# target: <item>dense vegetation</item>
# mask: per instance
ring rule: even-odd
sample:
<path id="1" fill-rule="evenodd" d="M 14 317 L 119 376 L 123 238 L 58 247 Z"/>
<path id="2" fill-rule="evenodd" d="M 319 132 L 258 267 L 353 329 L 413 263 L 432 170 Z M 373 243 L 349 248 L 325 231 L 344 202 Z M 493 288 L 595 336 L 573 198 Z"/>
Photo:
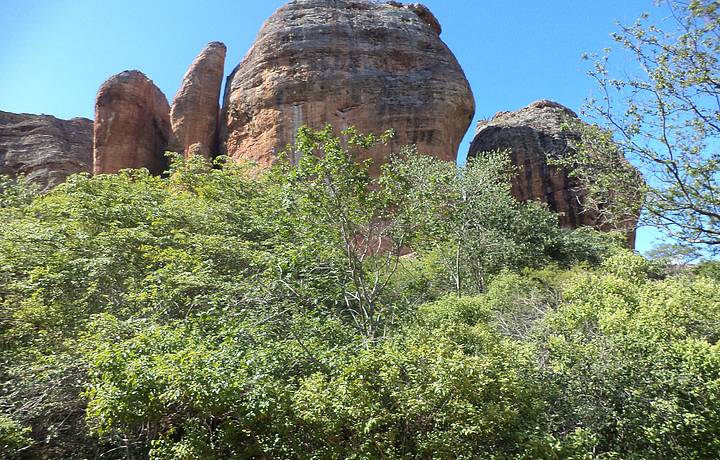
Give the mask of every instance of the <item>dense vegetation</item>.
<path id="1" fill-rule="evenodd" d="M 538 203 L 518 204 L 509 194 L 510 165 L 502 153 L 490 154 L 463 169 L 406 151 L 388 164 L 380 178 L 370 178 L 366 165 L 353 162 L 356 151 L 383 140 L 350 132 L 337 139 L 329 129 L 318 132 L 302 129 L 289 157 L 265 174 L 219 160 L 214 168 L 196 157 L 186 162 L 175 155 L 166 178 L 153 177 L 143 170 L 92 177 L 79 175 L 44 196 L 36 196 L 20 181 L 0 184 L 0 448 L 5 458 L 139 458 L 172 459 L 281 458 L 711 458 L 720 457 L 720 272 L 712 262 L 678 272 L 625 250 L 615 242 L 623 239 L 587 230 L 558 230 L 556 217 Z"/>

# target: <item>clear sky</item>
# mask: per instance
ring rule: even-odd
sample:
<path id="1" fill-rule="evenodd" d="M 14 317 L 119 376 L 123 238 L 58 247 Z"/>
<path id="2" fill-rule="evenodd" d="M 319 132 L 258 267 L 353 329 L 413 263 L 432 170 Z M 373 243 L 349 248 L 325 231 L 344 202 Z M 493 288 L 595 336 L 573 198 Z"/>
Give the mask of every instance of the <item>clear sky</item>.
<path id="1" fill-rule="evenodd" d="M 127 69 L 138 69 L 148 75 L 171 100 L 188 66 L 207 42 L 219 40 L 228 46 L 226 75 L 238 64 L 251 45 L 264 20 L 286 1 L 278 0 L 0 0 L 0 111 L 51 114 L 61 118 L 80 116 L 93 118 L 95 92 L 109 76 Z M 553 99 L 577 111 L 594 89 L 593 82 L 584 74 L 585 64 L 580 60 L 583 52 L 597 52 L 612 44 L 609 34 L 616 29 L 615 22 L 631 23 L 643 12 L 654 12 L 653 0 L 424 0 L 443 25 L 442 38 L 455 53 L 473 88 L 477 107 L 475 119 L 487 118 L 499 111 L 516 110 L 538 99 Z M 651 243 L 652 233 L 641 229 L 637 249 L 646 250 Z M 465 157 L 474 129 L 474 122 L 460 150 L 461 159 Z"/>

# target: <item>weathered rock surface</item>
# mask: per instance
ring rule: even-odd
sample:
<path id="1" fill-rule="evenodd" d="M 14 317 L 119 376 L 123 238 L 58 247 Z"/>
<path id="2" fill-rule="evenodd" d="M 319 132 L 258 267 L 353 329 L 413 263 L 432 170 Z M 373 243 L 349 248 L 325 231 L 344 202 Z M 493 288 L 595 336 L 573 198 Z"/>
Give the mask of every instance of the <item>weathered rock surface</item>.
<path id="1" fill-rule="evenodd" d="M 207 45 L 193 62 L 184 77 L 180 87 L 174 98 L 170 114 L 173 136 L 169 149 L 189 156 L 191 146 L 195 145 L 194 152 L 208 158 L 213 154 L 218 153 L 218 124 L 220 92 L 224 73 L 224 65 L 226 53 L 226 46 L 219 42 L 212 42 Z"/>
<path id="2" fill-rule="evenodd" d="M 547 158 L 549 154 L 562 155 L 570 151 L 579 139 L 580 134 L 562 125 L 579 117 L 571 110 L 553 101 L 541 100 L 515 112 L 502 112 L 495 115 L 491 120 L 480 122 L 469 151 L 470 158 L 491 150 L 509 150 L 513 164 L 518 168 L 518 173 L 512 187 L 513 196 L 520 201 L 538 200 L 547 203 L 552 210 L 560 214 L 560 225 L 571 229 L 583 226 L 591 226 L 601 229 L 605 229 L 594 213 L 584 210 L 582 204 L 584 200 L 582 189 L 577 182 L 568 177 L 567 171 L 548 165 Z M 628 223 L 629 244 L 634 245 L 636 220 Z"/>
<path id="3" fill-rule="evenodd" d="M 169 115 L 170 109 L 166 98 L 153 82 L 140 71 L 125 71 L 113 76 L 102 85 L 97 96 L 95 110 L 94 141 L 94 161 L 93 170 L 95 174 L 115 173 L 122 169 L 137 168 L 147 168 L 152 174 L 159 174 L 164 171 L 166 164 L 164 152 L 168 145 L 171 133 L 171 128 Z"/>
<path id="4" fill-rule="evenodd" d="M 407 144 L 416 144 L 420 152 L 450 161 L 456 161 L 458 147 L 474 115 L 474 98 L 463 71 L 452 53 L 439 37 L 440 25 L 430 11 L 422 5 L 403 5 L 397 2 L 379 4 L 368 0 L 295 0 L 279 9 L 263 26 L 253 47 L 228 79 L 224 99 L 221 141 L 228 155 L 237 160 L 248 159 L 265 166 L 273 163 L 278 152 L 293 142 L 298 128 L 303 125 L 318 129 L 329 123 L 339 130 L 353 125 L 365 133 L 378 133 L 391 128 L 397 133 L 389 145 L 377 147 L 365 156 L 374 159 L 372 172 L 377 173 L 388 154 Z"/>
<path id="5" fill-rule="evenodd" d="M 68 176 L 81 172 L 90 172 L 92 168 L 92 155 L 93 121 L 83 118 L 75 118 L 68 120 L 63 120 L 47 115 L 17 114 L 0 111 L 0 174 L 8 175 L 12 177 L 23 175 L 43 189 L 48 189 L 65 181 Z"/>

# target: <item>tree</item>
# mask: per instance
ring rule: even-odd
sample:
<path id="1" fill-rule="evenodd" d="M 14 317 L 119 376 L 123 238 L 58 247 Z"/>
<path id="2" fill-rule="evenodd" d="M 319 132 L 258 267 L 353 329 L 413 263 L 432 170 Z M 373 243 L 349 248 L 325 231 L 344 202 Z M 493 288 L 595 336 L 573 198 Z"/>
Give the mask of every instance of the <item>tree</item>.
<path id="1" fill-rule="evenodd" d="M 548 157 L 549 164 L 563 168 L 572 179 L 577 196 L 582 199 L 582 212 L 591 215 L 594 221 L 594 227 L 609 231 L 618 231 L 625 234 L 633 246 L 638 221 L 647 192 L 647 186 L 641 173 L 626 159 L 622 150 L 615 140 L 611 131 L 596 125 L 591 125 L 578 120 L 570 120 L 563 124 L 562 129 L 573 132 L 572 149 Z"/>
<path id="2" fill-rule="evenodd" d="M 712 0 L 670 0 L 661 3 L 669 10 L 670 18 L 662 23 L 652 22 L 647 14 L 631 25 L 622 27 L 611 37 L 638 62 L 639 72 L 619 78 L 614 77 L 610 67 L 609 52 L 598 58 L 589 74 L 599 84 L 601 97 L 587 101 L 588 112 L 613 133 L 620 149 L 643 170 L 648 180 L 647 197 L 647 222 L 664 230 L 673 238 L 682 242 L 706 246 L 715 253 L 720 252 L 720 157 L 718 150 L 720 130 L 720 4 Z"/>
<path id="3" fill-rule="evenodd" d="M 292 151 L 285 152 L 273 175 L 280 188 L 282 209 L 293 222 L 292 226 L 302 246 L 307 247 L 313 244 L 315 253 L 327 252 L 334 254 L 329 259 L 337 261 L 337 266 L 325 269 L 328 276 L 334 277 L 342 302 L 337 309 L 370 342 L 386 334 L 385 330 L 394 318 L 394 306 L 383 302 L 382 297 L 397 269 L 403 249 L 410 239 L 415 228 L 408 219 L 397 219 L 398 197 L 396 190 L 383 186 L 394 181 L 394 177 L 385 173 L 379 178 L 373 178 L 369 173 L 369 162 L 357 162 L 353 154 L 372 147 L 379 142 L 386 142 L 393 132 L 387 132 L 380 136 L 359 134 L 354 128 L 345 129 L 339 137 L 334 134 L 332 126 L 328 125 L 323 129 L 317 131 L 304 127 L 300 128 Z M 287 283 L 287 287 L 298 300 L 303 297 L 296 288 Z M 295 160 L 290 162 L 291 152 Z"/>
<path id="4" fill-rule="evenodd" d="M 546 407 L 530 347 L 511 338 L 528 339 L 530 329 L 550 307 L 540 287 L 526 291 L 534 296 L 517 304 L 538 306 L 529 313 L 506 307 L 493 319 L 484 304 L 461 296 L 486 290 L 503 271 L 593 260 L 609 251 L 597 232 L 561 232 L 553 214 L 539 204 L 520 204 L 510 196 L 507 156 L 491 155 L 465 168 L 408 151 L 390 160 L 378 177 L 369 174 L 368 164 L 355 161 L 357 153 L 383 139 L 349 130 L 337 137 L 330 126 L 320 131 L 301 129 L 292 150 L 294 157 L 261 174 L 220 158 L 214 168 L 202 158 L 173 155 L 165 177 L 152 176 L 147 170 L 127 170 L 115 175 L 77 175 L 45 194 L 36 196 L 20 183 L 0 184 L 0 457 L 19 458 L 214 458 L 401 457 L 466 458 L 521 455 L 536 459 L 538 417 Z M 505 286 L 536 286 L 507 279 Z M 505 289 L 489 290 L 496 299 Z"/>
<path id="5" fill-rule="evenodd" d="M 534 202 L 520 203 L 511 196 L 511 179 L 514 172 L 507 152 L 487 152 L 461 168 L 451 163 L 441 161 L 406 150 L 403 156 L 392 161 L 385 170 L 393 171 L 392 177 L 402 179 L 402 203 L 405 217 L 423 228 L 417 232 L 413 247 L 421 257 L 434 252 L 445 265 L 457 296 L 485 292 L 490 278 L 504 269 L 517 269 L 527 267 L 539 267 L 551 261 L 563 264 L 598 258 L 603 251 L 602 238 L 593 230 L 568 232 L 559 228 L 557 216 L 548 210 L 544 204 Z"/>

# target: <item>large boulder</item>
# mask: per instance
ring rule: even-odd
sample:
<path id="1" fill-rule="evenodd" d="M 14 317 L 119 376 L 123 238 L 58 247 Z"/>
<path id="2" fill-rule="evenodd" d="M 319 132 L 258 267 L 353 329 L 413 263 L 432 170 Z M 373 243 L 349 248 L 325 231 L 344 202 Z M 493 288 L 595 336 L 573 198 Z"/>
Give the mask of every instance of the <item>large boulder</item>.
<path id="1" fill-rule="evenodd" d="M 122 169 L 147 168 L 152 174 L 161 174 L 166 168 L 165 152 L 171 133 L 171 128 L 169 115 L 170 109 L 166 97 L 152 81 L 140 71 L 125 71 L 113 76 L 102 85 L 97 95 L 95 110 L 94 143 L 94 161 L 93 170 L 95 174 L 115 173 Z"/>
<path id="2" fill-rule="evenodd" d="M 15 177 L 22 174 L 45 190 L 65 181 L 68 176 L 81 172 L 90 172 L 92 168 L 92 155 L 93 121 L 83 118 L 75 118 L 68 120 L 63 120 L 47 115 L 17 114 L 0 111 L 0 174 Z"/>
<path id="3" fill-rule="evenodd" d="M 267 166 L 275 161 L 277 153 L 293 142 L 298 128 L 303 125 L 318 129 L 329 123 L 339 130 L 351 126 L 365 133 L 379 133 L 393 128 L 396 136 L 388 145 L 375 148 L 365 156 L 373 159 L 372 172 L 376 174 L 389 153 L 409 144 L 416 144 L 420 152 L 450 161 L 456 161 L 458 148 L 474 114 L 474 99 L 466 77 L 453 54 L 439 37 L 440 25 L 430 11 L 422 5 L 403 5 L 397 2 L 379 3 L 369 0 L 295 0 L 281 8 L 269 18 L 260 31 L 255 43 L 242 62 L 230 75 L 225 89 L 221 138 L 225 153 L 237 160 L 248 159 Z"/>
<path id="4" fill-rule="evenodd" d="M 570 153 L 580 139 L 580 134 L 570 127 L 579 120 L 577 114 L 561 104 L 542 99 L 514 112 L 500 112 L 488 121 L 480 121 L 467 157 L 472 158 L 492 150 L 508 150 L 518 173 L 512 184 L 512 195 L 520 201 L 536 200 L 547 203 L 551 209 L 559 214 L 560 225 L 567 228 L 576 228 L 582 226 L 591 226 L 604 230 L 608 229 L 597 214 L 583 208 L 584 196 L 583 188 L 569 176 L 567 170 L 548 165 L 547 157 Z M 629 245 L 634 246 L 636 218 L 625 223 Z"/>
<path id="5" fill-rule="evenodd" d="M 226 53 L 226 46 L 219 42 L 212 42 L 205 47 L 190 66 L 173 101 L 170 114 L 173 134 L 169 149 L 189 156 L 192 147 L 193 152 L 208 158 L 213 154 L 218 153 L 218 124 L 220 92 L 224 73 L 224 65 Z"/>

